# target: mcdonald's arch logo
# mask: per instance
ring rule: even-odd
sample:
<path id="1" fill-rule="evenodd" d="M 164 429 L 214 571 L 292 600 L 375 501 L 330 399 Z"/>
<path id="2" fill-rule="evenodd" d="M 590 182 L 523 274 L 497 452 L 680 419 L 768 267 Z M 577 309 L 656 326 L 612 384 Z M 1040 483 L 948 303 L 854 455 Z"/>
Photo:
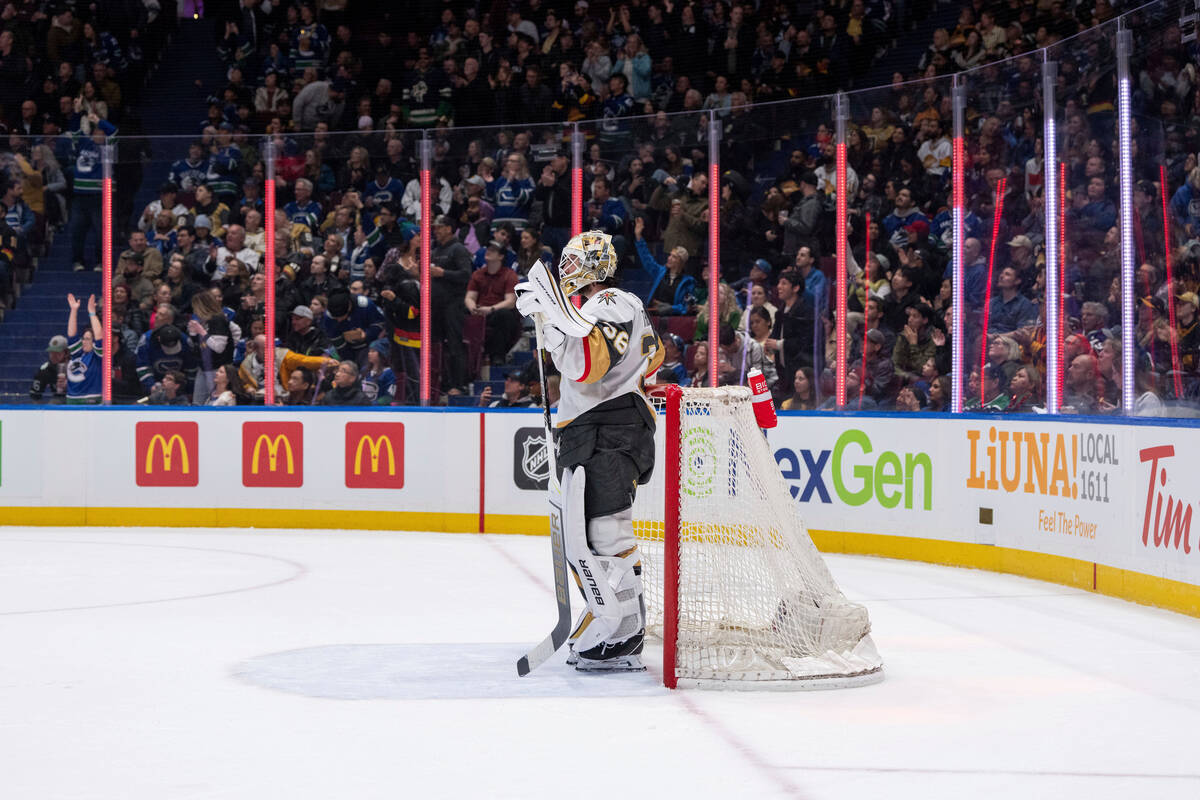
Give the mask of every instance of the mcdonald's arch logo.
<path id="1" fill-rule="evenodd" d="M 303 422 L 251 422 L 242 423 L 242 484 L 247 487 L 299 487 L 303 485 Z"/>
<path id="2" fill-rule="evenodd" d="M 370 423 L 348 422 L 345 427 L 345 483 L 348 488 L 402 489 L 404 484 L 404 423 Z"/>
<path id="3" fill-rule="evenodd" d="M 136 485 L 144 487 L 193 487 L 198 485 L 199 469 L 198 422 L 137 422 L 135 429 L 135 465 Z"/>

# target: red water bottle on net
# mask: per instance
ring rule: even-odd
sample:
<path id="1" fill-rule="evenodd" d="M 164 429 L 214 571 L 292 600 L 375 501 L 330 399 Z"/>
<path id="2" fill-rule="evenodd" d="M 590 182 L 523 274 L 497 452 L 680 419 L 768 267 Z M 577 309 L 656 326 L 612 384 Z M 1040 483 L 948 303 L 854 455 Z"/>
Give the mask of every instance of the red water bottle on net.
<path id="1" fill-rule="evenodd" d="M 748 371 L 747 376 L 748 385 L 752 393 L 752 404 L 757 424 L 761 428 L 768 429 L 777 426 L 777 418 L 773 400 L 762 372 L 758 368 L 753 368 Z"/>

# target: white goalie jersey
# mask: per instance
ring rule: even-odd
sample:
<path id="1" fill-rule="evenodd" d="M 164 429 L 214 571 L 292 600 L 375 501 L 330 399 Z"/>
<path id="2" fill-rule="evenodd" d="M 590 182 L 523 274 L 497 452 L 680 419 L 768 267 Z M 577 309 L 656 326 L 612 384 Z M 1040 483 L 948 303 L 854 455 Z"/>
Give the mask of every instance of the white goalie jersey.
<path id="1" fill-rule="evenodd" d="M 657 371 L 665 357 L 661 343 L 639 298 L 623 290 L 605 287 L 592 296 L 580 309 L 582 316 L 597 320 L 587 337 L 569 337 L 551 354 L 556 366 L 562 374 L 561 395 L 556 417 L 556 427 L 561 428 L 600 403 L 628 393 L 637 393 L 650 407 L 644 388 L 645 381 Z"/>

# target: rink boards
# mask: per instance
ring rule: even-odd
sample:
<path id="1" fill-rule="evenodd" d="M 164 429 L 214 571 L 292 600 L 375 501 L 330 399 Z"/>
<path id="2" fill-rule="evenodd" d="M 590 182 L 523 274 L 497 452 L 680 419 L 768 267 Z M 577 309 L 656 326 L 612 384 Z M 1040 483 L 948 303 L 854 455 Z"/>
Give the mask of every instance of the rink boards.
<path id="1" fill-rule="evenodd" d="M 270 409 L 135 409 L 20 408 L 0 410 L 0 524 L 353 528 L 545 534 L 546 457 L 540 415 L 535 411 L 486 412 L 467 410 L 282 411 Z M 767 439 L 788 491 L 821 549 L 971 566 L 1035 577 L 1200 615 L 1200 517 L 1192 531 L 1200 466 L 1200 426 L 1097 421 L 1084 418 L 785 414 Z M 736 481 L 699 482 L 718 491 L 736 491 Z"/>

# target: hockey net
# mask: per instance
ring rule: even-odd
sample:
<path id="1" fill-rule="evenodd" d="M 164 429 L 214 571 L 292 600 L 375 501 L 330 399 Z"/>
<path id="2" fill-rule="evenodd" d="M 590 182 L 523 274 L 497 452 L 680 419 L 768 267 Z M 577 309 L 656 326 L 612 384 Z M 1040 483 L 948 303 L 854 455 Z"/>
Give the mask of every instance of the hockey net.
<path id="1" fill-rule="evenodd" d="M 663 639 L 664 684 L 741 689 L 778 688 L 832 688 L 873 682 L 882 678 L 882 664 L 869 635 L 870 625 L 866 607 L 846 600 L 813 544 L 753 413 L 749 388 L 681 389 L 673 386 L 654 400 L 660 408 L 659 456 L 654 480 L 639 489 L 634 508 L 634 528 L 642 551 L 649 633 Z"/>

